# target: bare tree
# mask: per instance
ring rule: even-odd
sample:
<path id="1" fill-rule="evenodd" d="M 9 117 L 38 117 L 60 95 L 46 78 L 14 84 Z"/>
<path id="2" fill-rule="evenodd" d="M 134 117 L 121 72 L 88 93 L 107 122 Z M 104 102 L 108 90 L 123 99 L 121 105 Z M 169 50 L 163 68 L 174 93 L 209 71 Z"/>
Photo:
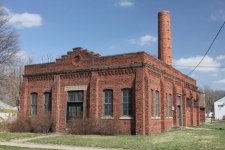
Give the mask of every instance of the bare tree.
<path id="1" fill-rule="evenodd" d="M 206 112 L 207 114 L 211 112 L 214 112 L 214 102 L 219 99 L 225 96 L 225 91 L 221 90 L 215 90 L 208 88 L 210 87 L 205 86 L 203 89 L 203 90 L 205 94 L 206 108 Z"/>
<path id="2" fill-rule="evenodd" d="M 4 6 L 0 4 L 0 100 L 6 99 L 18 99 L 18 95 L 16 91 L 17 89 L 16 85 L 18 81 L 14 80 L 18 80 L 15 73 L 13 74 L 11 70 L 9 70 L 9 67 L 14 66 L 11 64 L 17 64 L 17 60 L 16 55 L 19 50 L 19 46 L 17 33 L 16 32 L 9 24 L 9 20 L 10 18 L 5 7 Z M 12 96 L 10 95 L 16 95 L 16 97 L 15 98 L 11 98 Z"/>
<path id="3" fill-rule="evenodd" d="M 15 31 L 12 27 L 10 27 L 8 23 L 9 21 L 9 15 L 8 15 L 6 10 L 5 9 L 1 4 L 0 7 L 0 66 L 8 64 L 13 62 L 16 54 L 19 50 L 18 37 Z"/>

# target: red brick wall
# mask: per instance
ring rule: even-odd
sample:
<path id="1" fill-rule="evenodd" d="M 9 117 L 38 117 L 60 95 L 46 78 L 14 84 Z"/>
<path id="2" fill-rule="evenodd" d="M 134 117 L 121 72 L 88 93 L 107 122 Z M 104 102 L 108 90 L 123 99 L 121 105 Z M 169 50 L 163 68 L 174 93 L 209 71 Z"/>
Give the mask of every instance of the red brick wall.
<path id="1" fill-rule="evenodd" d="M 183 126 L 191 125 L 192 123 L 197 126 L 199 118 L 197 110 L 192 107 L 188 110 L 185 105 L 185 96 L 190 96 L 191 94 L 185 91 L 190 91 L 196 100 L 196 81 L 184 75 L 173 68 L 143 52 L 106 57 L 100 57 L 79 49 L 73 52 L 69 52 L 69 56 L 63 56 L 63 58 L 55 63 L 40 65 L 31 65 L 25 67 L 25 72 L 21 100 L 21 111 L 25 115 L 30 115 L 30 94 L 34 92 L 38 93 L 38 113 L 43 112 L 43 92 L 52 91 L 52 112 L 55 116 L 57 131 L 65 131 L 66 127 L 67 99 L 67 91 L 65 91 L 65 86 L 73 86 L 86 85 L 84 105 L 84 117 L 102 118 L 103 114 L 102 102 L 104 89 L 109 89 L 113 90 L 113 119 L 119 123 L 123 132 L 129 134 L 139 134 L 144 135 L 159 132 L 163 132 L 177 126 L 178 117 L 177 110 L 177 94 L 182 95 L 182 108 Z M 121 118 L 121 90 L 125 88 L 131 88 L 133 92 L 133 118 Z M 159 91 L 160 95 L 160 117 L 156 118 L 151 115 L 150 90 Z M 167 103 L 166 94 L 172 94 L 174 107 L 172 119 L 166 116 L 167 108 Z M 75 63 L 72 59 L 77 55 L 81 56 L 80 61 Z"/>

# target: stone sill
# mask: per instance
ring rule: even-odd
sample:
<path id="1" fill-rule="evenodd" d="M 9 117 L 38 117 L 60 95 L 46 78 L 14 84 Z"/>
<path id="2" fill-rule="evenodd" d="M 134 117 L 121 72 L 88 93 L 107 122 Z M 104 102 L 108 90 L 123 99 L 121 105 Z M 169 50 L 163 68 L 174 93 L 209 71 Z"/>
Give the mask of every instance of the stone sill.
<path id="1" fill-rule="evenodd" d="M 173 117 L 166 117 L 166 119 L 173 119 Z"/>
<path id="2" fill-rule="evenodd" d="M 101 119 L 114 119 L 114 117 L 110 116 L 102 116 Z"/>
<path id="3" fill-rule="evenodd" d="M 125 120 L 129 120 L 134 118 L 130 116 L 123 116 L 118 119 Z"/>
<path id="4" fill-rule="evenodd" d="M 160 119 L 162 118 L 160 117 L 151 117 L 151 119 L 161 120 Z"/>

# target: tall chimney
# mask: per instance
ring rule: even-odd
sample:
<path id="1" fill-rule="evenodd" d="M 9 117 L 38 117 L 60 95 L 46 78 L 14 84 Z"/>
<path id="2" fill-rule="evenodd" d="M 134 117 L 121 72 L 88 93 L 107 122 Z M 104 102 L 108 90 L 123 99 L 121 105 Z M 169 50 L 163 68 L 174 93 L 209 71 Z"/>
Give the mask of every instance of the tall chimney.
<path id="1" fill-rule="evenodd" d="M 158 13 L 158 58 L 164 62 L 169 65 L 172 65 L 172 52 L 171 35 L 171 29 L 170 16 L 170 12 L 166 11 L 162 11 Z"/>

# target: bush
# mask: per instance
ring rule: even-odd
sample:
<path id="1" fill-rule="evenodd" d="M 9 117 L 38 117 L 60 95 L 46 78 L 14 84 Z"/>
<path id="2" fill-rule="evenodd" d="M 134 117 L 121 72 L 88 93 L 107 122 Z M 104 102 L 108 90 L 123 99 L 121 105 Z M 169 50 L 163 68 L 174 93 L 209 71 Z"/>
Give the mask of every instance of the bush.
<path id="1" fill-rule="evenodd" d="M 14 132 L 26 132 L 43 133 L 48 133 L 52 131 L 53 129 L 53 124 L 54 126 L 53 120 L 50 114 L 45 114 L 44 113 L 31 117 L 24 117 L 20 115 L 18 115 L 18 117 L 16 121 L 10 124 L 9 129 L 9 131 Z"/>
<path id="2" fill-rule="evenodd" d="M 72 134 L 83 135 L 88 135 L 92 134 L 101 135 L 112 135 L 120 133 L 119 128 L 120 130 L 118 122 L 114 120 L 105 120 L 93 118 L 85 118 L 83 119 L 73 119 L 68 122 L 68 132 Z"/>
<path id="3" fill-rule="evenodd" d="M 48 133 L 52 131 L 52 129 L 53 123 L 52 118 L 50 114 L 46 114 L 42 113 L 43 114 L 40 114 L 30 118 L 31 128 L 32 129 L 31 132 L 38 133 Z"/>
<path id="4" fill-rule="evenodd" d="M 24 117 L 20 115 L 18 115 L 16 121 L 15 121 L 10 124 L 9 125 L 9 131 L 12 132 L 30 132 L 31 130 L 30 119 L 26 117 Z"/>

